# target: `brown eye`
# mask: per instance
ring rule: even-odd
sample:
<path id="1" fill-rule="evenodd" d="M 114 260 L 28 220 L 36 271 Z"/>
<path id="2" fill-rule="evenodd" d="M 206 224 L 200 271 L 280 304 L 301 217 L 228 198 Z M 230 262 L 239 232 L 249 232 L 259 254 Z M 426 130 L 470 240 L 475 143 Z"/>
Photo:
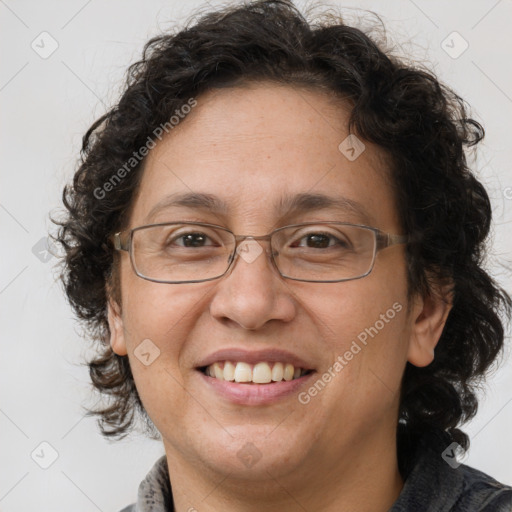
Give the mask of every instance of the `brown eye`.
<path id="1" fill-rule="evenodd" d="M 329 236 L 322 234 L 312 234 L 305 237 L 303 237 L 307 240 L 306 243 L 308 247 L 321 248 L 325 248 L 329 246 L 330 244 Z"/>
<path id="2" fill-rule="evenodd" d="M 181 235 L 174 240 L 183 240 L 183 247 L 202 247 L 206 245 L 205 242 L 210 239 L 203 233 L 196 232 L 192 233 L 188 233 L 184 235 Z M 182 244 L 177 244 L 180 245 Z"/>
<path id="3" fill-rule="evenodd" d="M 330 233 L 313 232 L 305 235 L 292 244 L 292 247 L 299 247 L 317 249 L 326 249 L 330 247 L 345 248 L 350 248 L 350 243 L 342 237 L 340 238 Z"/>

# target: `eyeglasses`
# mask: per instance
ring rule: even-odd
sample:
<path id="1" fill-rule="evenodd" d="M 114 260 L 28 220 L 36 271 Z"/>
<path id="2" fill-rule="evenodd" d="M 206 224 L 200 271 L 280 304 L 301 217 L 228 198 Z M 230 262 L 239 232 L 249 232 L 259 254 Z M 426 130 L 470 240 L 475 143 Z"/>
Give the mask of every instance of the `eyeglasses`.
<path id="1" fill-rule="evenodd" d="M 254 261 L 263 250 L 256 240 L 269 240 L 271 262 L 283 278 L 308 282 L 339 282 L 357 279 L 367 276 L 373 268 L 377 252 L 393 245 L 407 243 L 407 235 L 393 235 L 372 227 L 341 222 L 312 222 L 283 226 L 264 236 L 236 235 L 224 227 L 212 224 L 183 221 L 140 226 L 130 230 L 116 233 L 110 238 L 116 250 L 123 250 L 129 252 L 133 269 L 138 276 L 147 280 L 162 283 L 194 283 L 218 279 L 227 273 L 238 255 L 248 262 Z M 239 243 L 247 239 L 245 244 Z"/>

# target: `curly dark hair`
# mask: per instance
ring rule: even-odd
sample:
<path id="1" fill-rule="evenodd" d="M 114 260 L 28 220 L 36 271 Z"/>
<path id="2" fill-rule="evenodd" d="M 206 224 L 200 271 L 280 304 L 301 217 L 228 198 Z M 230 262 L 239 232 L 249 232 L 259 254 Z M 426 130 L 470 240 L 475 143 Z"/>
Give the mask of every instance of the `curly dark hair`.
<path id="1" fill-rule="evenodd" d="M 106 240 L 115 232 L 124 228 L 143 171 L 144 159 L 128 172 L 110 193 L 97 193 L 159 126 L 191 98 L 215 88 L 237 86 L 257 80 L 335 93 L 351 106 L 348 130 L 377 145 L 389 156 L 391 180 L 396 194 L 396 204 L 403 230 L 412 237 L 406 249 L 409 293 L 433 294 L 438 283 L 452 283 L 453 305 L 431 364 L 420 368 L 407 363 L 403 378 L 397 433 L 400 471 L 407 469 L 407 458 L 426 431 L 444 432 L 466 449 L 469 445 L 468 436 L 457 427 L 477 414 L 477 388 L 501 352 L 504 341 L 504 320 L 512 308 L 511 298 L 483 268 L 491 220 L 491 206 L 487 192 L 468 167 L 465 149 L 478 144 L 485 134 L 481 125 L 469 117 L 466 102 L 427 70 L 385 50 L 367 32 L 344 23 L 341 17 L 327 15 L 321 22 L 309 22 L 289 0 L 265 0 L 200 14 L 174 33 L 164 34 L 147 41 L 141 60 L 129 66 L 124 92 L 118 103 L 92 125 L 83 138 L 80 163 L 73 180 L 64 190 L 65 217 L 54 221 L 59 227 L 55 240 L 66 250 L 61 276 L 68 299 L 99 349 L 96 357 L 88 362 L 93 386 L 110 401 L 101 408 L 89 412 L 100 417 L 99 426 L 106 438 L 122 438 L 132 430 L 137 410 L 150 423 L 139 397 L 127 357 L 115 355 L 110 346 L 106 304 L 109 296 L 120 302 L 116 252 Z"/>

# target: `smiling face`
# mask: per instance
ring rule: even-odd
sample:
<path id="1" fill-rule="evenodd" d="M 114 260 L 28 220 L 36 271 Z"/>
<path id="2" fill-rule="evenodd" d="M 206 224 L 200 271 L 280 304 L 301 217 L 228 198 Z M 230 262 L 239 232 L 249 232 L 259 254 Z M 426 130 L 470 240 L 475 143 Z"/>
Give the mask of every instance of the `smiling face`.
<path id="1" fill-rule="evenodd" d="M 226 481 L 266 481 L 268 485 L 326 482 L 343 474 L 357 474 L 356 468 L 388 468 L 396 456 L 394 442 L 401 378 L 407 360 L 421 366 L 429 364 L 447 312 L 418 298 L 408 309 L 405 251 L 402 244 L 378 252 L 372 273 L 361 279 L 335 283 L 298 282 L 280 277 L 265 250 L 251 263 L 239 257 L 228 273 L 218 280 L 191 284 L 161 284 L 142 279 L 131 268 L 128 252 L 121 252 L 120 275 L 122 306 L 120 313 L 114 304 L 108 310 L 114 350 L 121 355 L 128 354 L 134 378 L 145 409 L 162 435 L 172 475 L 202 473 L 219 482 L 219 475 L 230 475 Z M 402 234 L 382 152 L 365 141 L 365 150 L 352 162 L 337 148 L 347 136 L 347 111 L 321 92 L 261 83 L 250 87 L 217 90 L 202 95 L 192 113 L 149 153 L 128 228 L 159 222 L 192 221 L 221 225 L 238 234 L 259 236 L 286 225 L 314 221 L 336 221 L 370 225 L 392 234 Z M 251 402 L 236 400 L 237 390 L 262 384 L 230 384 L 228 392 L 198 369 L 208 356 L 224 348 L 252 351 L 284 350 L 315 371 L 299 380 L 263 386 L 289 386 L 283 394 L 270 391 L 271 399 Z M 304 194 L 322 195 L 346 203 L 321 208 L 305 200 L 299 210 L 282 210 L 285 199 Z M 190 193 L 212 196 L 225 207 L 219 210 L 194 204 L 154 207 Z M 160 354 L 150 365 L 142 364 L 135 351 L 144 339 L 152 355 Z"/>

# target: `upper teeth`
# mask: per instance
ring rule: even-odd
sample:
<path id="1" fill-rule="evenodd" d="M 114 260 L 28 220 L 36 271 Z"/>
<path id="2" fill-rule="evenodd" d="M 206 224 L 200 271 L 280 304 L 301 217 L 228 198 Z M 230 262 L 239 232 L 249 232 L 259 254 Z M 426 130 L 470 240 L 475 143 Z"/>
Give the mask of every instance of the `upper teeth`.
<path id="1" fill-rule="evenodd" d="M 291 364 L 284 364 L 276 361 L 271 368 L 272 363 L 262 362 L 253 365 L 243 362 L 236 362 L 227 361 L 223 362 L 216 362 L 206 368 L 206 375 L 222 380 L 240 382 L 269 383 L 272 381 L 289 381 L 302 375 L 307 371 L 300 368 L 296 368 Z"/>

